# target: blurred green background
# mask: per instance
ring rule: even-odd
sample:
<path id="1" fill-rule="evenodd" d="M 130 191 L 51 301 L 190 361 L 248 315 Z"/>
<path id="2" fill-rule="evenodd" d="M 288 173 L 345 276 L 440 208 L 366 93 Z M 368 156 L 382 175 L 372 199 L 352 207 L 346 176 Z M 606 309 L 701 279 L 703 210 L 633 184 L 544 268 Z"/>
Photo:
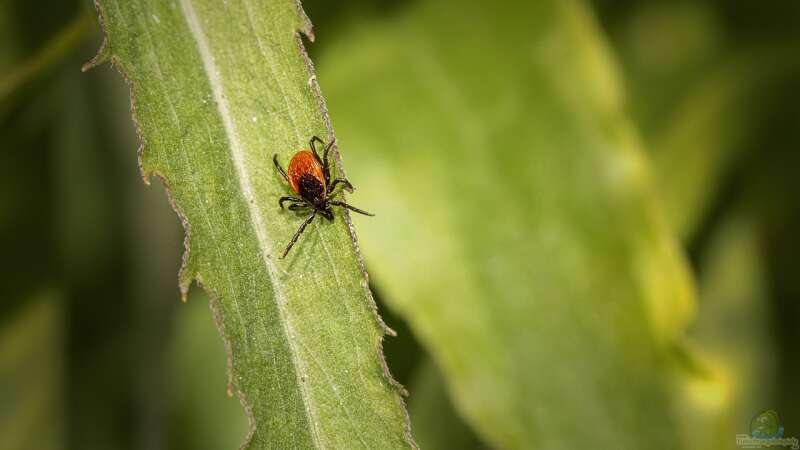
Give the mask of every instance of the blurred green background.
<path id="1" fill-rule="evenodd" d="M 182 230 L 158 183 L 146 188 L 139 177 L 127 90 L 120 76 L 107 65 L 82 75 L 80 68 L 100 45 L 99 29 L 89 1 L 0 1 L 0 156 L 4 173 L 0 195 L 3 282 L 0 286 L 0 449 L 237 449 L 246 433 L 246 419 L 237 401 L 226 394 L 225 355 L 204 294 L 196 288 L 185 305 L 180 303 L 176 277 L 182 249 Z M 694 442 L 686 448 L 735 448 L 734 433 L 748 433 L 749 419 L 767 408 L 778 411 L 788 436 L 800 436 L 799 344 L 800 340 L 800 236 L 800 3 L 793 1 L 735 2 L 722 0 L 633 2 L 596 0 L 585 9 L 606 43 L 624 94 L 624 110 L 652 169 L 653 198 L 687 259 L 697 292 L 697 310 L 685 333 L 696 344 L 699 372 L 718 365 L 725 366 L 722 406 L 732 422 L 720 427 L 701 421 L 686 426 Z M 481 212 L 464 216 L 471 199 L 439 199 L 404 178 L 423 206 L 390 197 L 385 176 L 475 176 L 475 191 L 492 192 L 475 161 L 510 165 L 530 148 L 509 146 L 516 130 L 509 128 L 501 149 L 477 145 L 470 163 L 455 157 L 443 163 L 401 149 L 421 138 L 447 146 L 447 137 L 416 123 L 418 71 L 400 72 L 422 58 L 415 50 L 433 38 L 453 54 L 424 76 L 452 78 L 452 86 L 480 86 L 484 78 L 507 86 L 508 105 L 482 109 L 463 120 L 469 137 L 486 124 L 518 124 L 516 97 L 537 104 L 538 86 L 518 64 L 517 52 L 528 51 L 523 37 L 549 25 L 526 9 L 509 25 L 516 4 L 486 6 L 470 40 L 456 33 L 473 22 L 453 1 L 451 22 L 436 24 L 437 11 L 422 0 L 307 0 L 303 5 L 315 26 L 317 42 L 309 46 L 350 177 L 358 189 L 359 206 L 392 216 L 480 218 Z M 408 402 L 414 435 L 422 448 L 491 448 L 491 433 L 466 425 L 455 411 L 425 342 L 436 339 L 425 325 L 414 327 L 404 321 L 404 300 L 388 297 L 419 280 L 407 279 L 414 261 L 396 261 L 388 235 L 359 219 L 359 230 L 383 319 L 399 333 L 384 342 L 390 370 L 411 392 Z M 602 92 L 606 74 L 587 63 L 584 73 L 563 72 L 565 80 L 594 80 Z M 387 143 L 392 152 L 374 148 L 388 133 L 398 135 L 409 127 L 431 133 Z M 472 270 L 491 282 L 493 265 L 480 265 L 483 248 L 476 248 Z M 441 109 L 456 116 L 468 109 L 447 91 Z M 664 424 L 652 422 L 652 429 L 624 430 L 631 435 L 654 436 Z M 508 59 L 483 55 L 496 47 L 495 39 L 508 49 Z M 479 228 L 446 239 L 483 239 Z M 384 104 L 397 108 L 390 115 L 369 115 Z M 522 197 L 504 208 L 533 208 Z M 470 61 L 491 59 L 477 74 Z M 417 237 L 425 239 L 437 230 L 435 223 Z M 558 330 L 565 336 L 581 332 L 577 327 Z M 602 421 L 585 424 L 588 436 Z M 614 410 L 612 402 L 594 408 Z M 553 441 L 540 448 L 560 448 Z"/>

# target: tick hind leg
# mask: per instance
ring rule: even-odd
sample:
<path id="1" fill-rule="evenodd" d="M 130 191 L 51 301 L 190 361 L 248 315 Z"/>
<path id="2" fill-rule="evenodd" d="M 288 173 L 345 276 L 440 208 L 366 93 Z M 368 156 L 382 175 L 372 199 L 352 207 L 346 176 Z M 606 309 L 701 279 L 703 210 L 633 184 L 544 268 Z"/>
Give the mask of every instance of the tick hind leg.
<path id="1" fill-rule="evenodd" d="M 360 209 L 350 205 L 342 201 L 331 201 L 330 204 L 340 206 L 360 214 L 368 216 L 374 216 L 374 214 Z"/>
<path id="2" fill-rule="evenodd" d="M 305 229 L 313 220 L 316 216 L 317 212 L 315 209 L 309 216 L 301 225 L 294 235 L 284 251 L 281 257 L 281 259 L 285 258 L 288 253 Z"/>

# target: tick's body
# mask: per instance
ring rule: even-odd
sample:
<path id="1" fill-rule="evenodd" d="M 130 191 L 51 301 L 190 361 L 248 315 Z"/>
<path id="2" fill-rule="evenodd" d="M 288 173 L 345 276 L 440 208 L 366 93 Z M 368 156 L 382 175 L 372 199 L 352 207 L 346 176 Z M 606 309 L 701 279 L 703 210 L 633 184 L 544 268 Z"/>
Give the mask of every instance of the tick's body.
<path id="1" fill-rule="evenodd" d="M 292 189 L 300 198 L 288 196 L 279 198 L 279 207 L 284 208 L 284 202 L 291 202 L 288 208 L 294 210 L 312 209 L 310 214 L 297 231 L 283 253 L 282 258 L 287 254 L 309 223 L 311 223 L 318 213 L 329 220 L 333 220 L 333 212 L 331 206 L 340 206 L 362 214 L 372 216 L 372 214 L 352 206 L 342 201 L 332 199 L 342 191 L 335 191 L 336 187 L 341 184 L 343 188 L 352 193 L 353 187 L 346 178 L 336 178 L 331 182 L 328 161 L 328 153 L 335 140 L 324 147 L 323 158 L 319 157 L 314 142 L 324 143 L 320 138 L 313 136 L 309 143 L 311 150 L 302 150 L 296 153 L 291 160 L 288 167 L 288 176 L 278 162 L 276 153 L 273 158 L 276 168 L 287 181 Z"/>
<path id="2" fill-rule="evenodd" d="M 293 191 L 301 196 L 302 199 L 312 204 L 322 204 L 326 198 L 327 183 L 323 171 L 323 167 L 311 151 L 305 150 L 301 150 L 294 155 L 289 164 L 288 169 L 288 180 Z"/>

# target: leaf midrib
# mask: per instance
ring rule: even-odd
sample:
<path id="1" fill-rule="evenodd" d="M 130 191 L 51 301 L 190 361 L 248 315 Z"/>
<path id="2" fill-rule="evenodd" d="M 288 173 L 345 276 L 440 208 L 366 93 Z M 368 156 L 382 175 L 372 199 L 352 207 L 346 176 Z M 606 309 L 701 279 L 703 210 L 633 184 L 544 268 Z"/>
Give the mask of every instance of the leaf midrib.
<path id="1" fill-rule="evenodd" d="M 284 306 L 288 301 L 282 289 L 277 268 L 271 259 L 272 249 L 265 232 L 266 229 L 262 221 L 263 216 L 256 200 L 247 172 L 242 145 L 238 137 L 224 93 L 223 84 L 216 67 L 216 63 L 196 12 L 192 0 L 180 0 L 181 6 L 188 28 L 197 48 L 199 56 L 222 122 L 239 185 L 247 207 L 251 224 L 256 234 L 257 241 L 264 265 L 270 278 L 276 306 L 281 318 L 281 324 L 289 347 L 297 383 L 303 402 L 312 439 L 316 448 L 323 448 L 320 441 L 320 436 L 316 426 L 318 422 L 310 394 L 303 380 L 306 372 L 294 340 L 295 333 L 287 312 Z"/>

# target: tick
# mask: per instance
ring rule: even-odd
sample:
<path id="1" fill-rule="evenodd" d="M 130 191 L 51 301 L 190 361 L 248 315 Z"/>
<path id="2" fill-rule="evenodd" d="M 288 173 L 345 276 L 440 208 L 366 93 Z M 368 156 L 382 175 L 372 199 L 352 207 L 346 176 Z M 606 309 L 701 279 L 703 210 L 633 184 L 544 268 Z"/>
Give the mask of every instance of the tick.
<path id="1" fill-rule="evenodd" d="M 294 211 L 310 210 L 310 213 L 294 235 L 284 251 L 281 258 L 285 257 L 308 225 L 312 222 L 318 213 L 331 222 L 334 218 L 332 206 L 340 206 L 363 215 L 375 216 L 368 212 L 352 206 L 343 201 L 333 199 L 343 191 L 339 187 L 350 192 L 354 191 L 352 185 L 345 177 L 337 178 L 331 181 L 328 157 L 330 149 L 335 142 L 335 138 L 326 145 L 318 136 L 313 136 L 309 142 L 310 151 L 305 149 L 298 151 L 292 158 L 288 167 L 288 173 L 283 169 L 278 161 L 276 153 L 273 157 L 273 161 L 277 169 L 293 190 L 300 197 L 286 196 L 279 198 L 279 205 L 283 210 L 285 202 L 290 202 L 288 209 Z M 319 143 L 324 146 L 322 159 L 318 154 L 315 143 Z"/>

